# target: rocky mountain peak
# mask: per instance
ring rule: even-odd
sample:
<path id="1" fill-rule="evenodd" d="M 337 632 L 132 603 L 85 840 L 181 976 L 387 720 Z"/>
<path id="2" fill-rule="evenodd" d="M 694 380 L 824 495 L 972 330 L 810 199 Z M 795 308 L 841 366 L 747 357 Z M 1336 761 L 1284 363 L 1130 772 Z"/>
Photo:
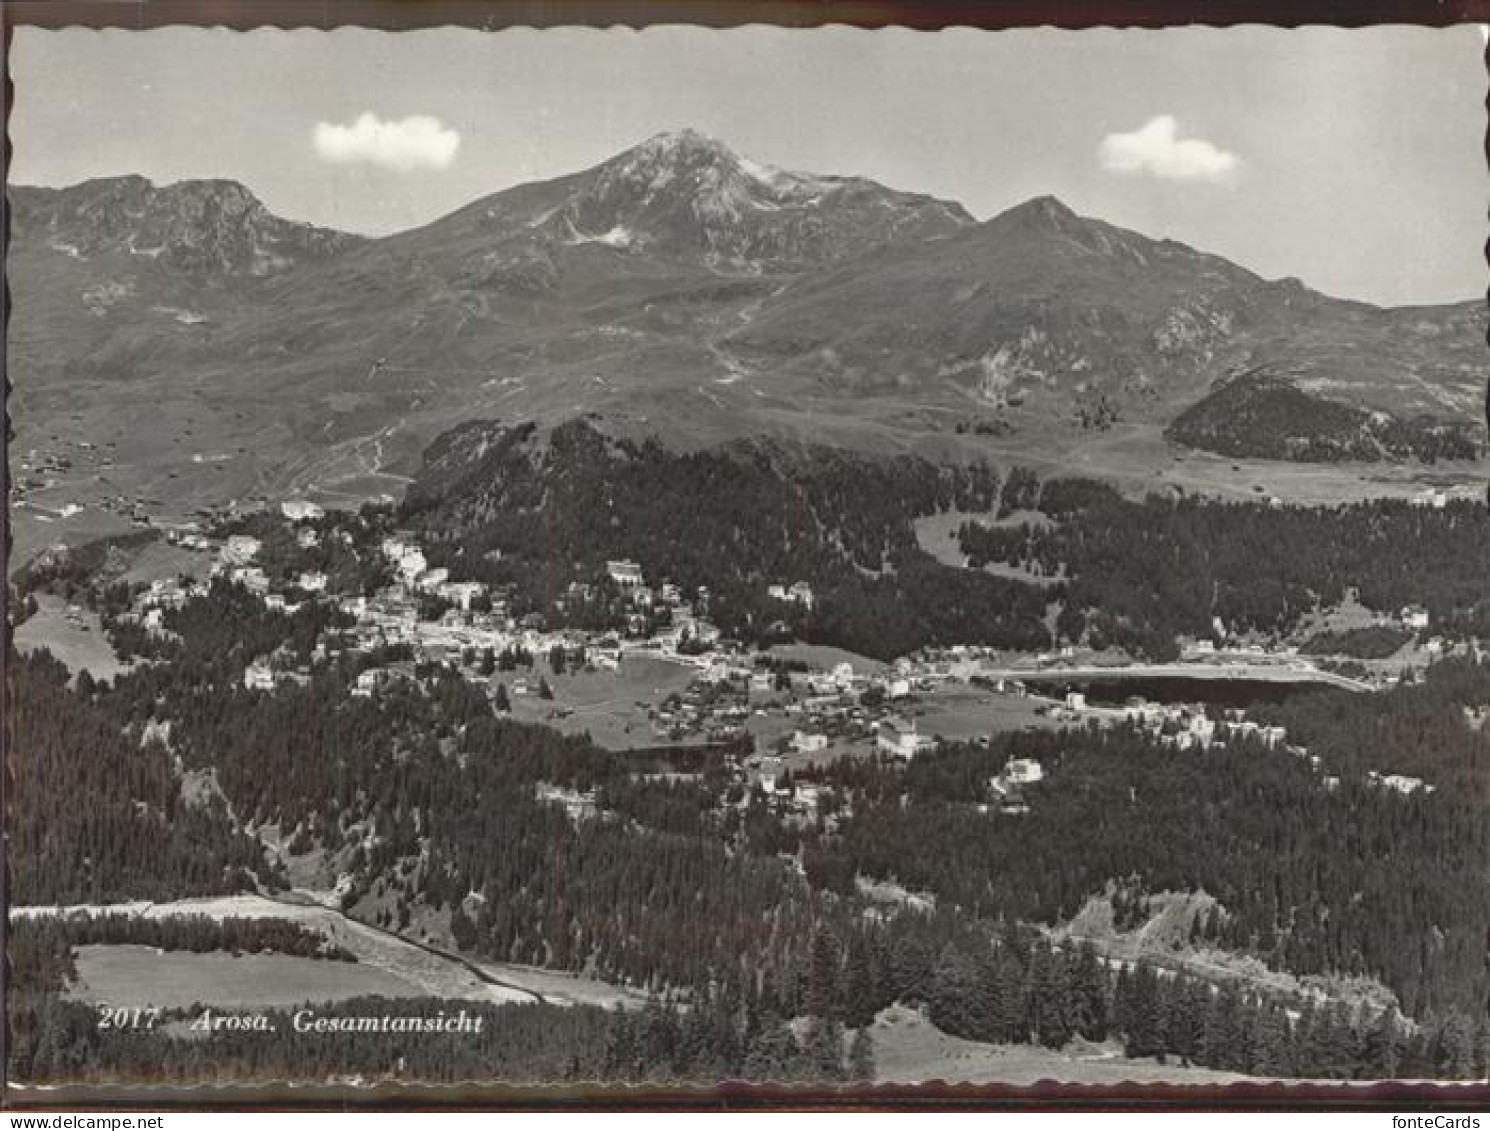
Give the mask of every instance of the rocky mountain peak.
<path id="1" fill-rule="evenodd" d="M 596 243 L 635 253 L 645 252 L 669 258 L 697 259 L 728 273 L 791 270 L 836 260 L 899 237 L 941 235 L 973 222 L 960 206 L 921 195 L 898 192 L 863 178 L 812 175 L 775 168 L 743 156 L 726 144 L 691 128 L 656 134 L 583 175 L 569 199 L 543 219 L 546 229 L 563 243 Z"/>
<path id="2" fill-rule="evenodd" d="M 91 180 L 65 189 L 17 188 L 11 190 L 15 233 L 20 240 L 36 239 L 55 252 L 80 260 L 120 254 L 141 261 L 159 262 L 195 274 L 270 276 L 306 260 L 325 258 L 361 241 L 360 237 L 282 219 L 272 214 L 244 184 L 228 179 L 185 180 L 159 187 L 140 175 Z"/>

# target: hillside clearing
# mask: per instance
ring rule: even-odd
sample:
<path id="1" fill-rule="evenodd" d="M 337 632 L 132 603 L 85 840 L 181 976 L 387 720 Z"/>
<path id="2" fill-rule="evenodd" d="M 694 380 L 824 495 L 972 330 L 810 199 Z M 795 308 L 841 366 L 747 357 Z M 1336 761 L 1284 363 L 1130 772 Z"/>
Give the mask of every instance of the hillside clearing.
<path id="1" fill-rule="evenodd" d="M 130 666 L 121 662 L 105 634 L 98 614 L 80 606 L 74 611 L 60 598 L 48 593 L 36 593 L 37 611 L 14 631 L 14 644 L 18 651 L 26 653 L 47 649 L 75 675 L 84 669 L 96 680 L 112 680 L 118 673 L 130 671 Z"/>
<path id="2" fill-rule="evenodd" d="M 77 948 L 78 981 L 66 992 L 73 999 L 120 1008 L 184 1008 L 199 1004 L 223 1008 L 292 1006 L 312 1002 L 333 1002 L 361 996 L 409 997 L 421 995 L 421 987 L 390 972 L 360 963 L 312 959 L 279 954 L 230 954 L 219 952 L 164 951 L 140 945 L 85 945 Z"/>
<path id="3" fill-rule="evenodd" d="M 1201 1068 L 1159 1063 L 1153 1058 L 1129 1059 L 1115 1047 L 1076 1042 L 1063 1051 L 1034 1046 L 986 1044 L 951 1036 L 935 1028 L 922 1014 L 903 1006 L 893 1006 L 880 1013 L 870 1031 L 873 1041 L 877 1084 L 913 1084 L 941 1081 L 951 1084 L 999 1084 L 1026 1086 L 1045 1081 L 1085 1085 L 1118 1085 L 1129 1083 L 1215 1084 L 1242 1081 L 1248 1077 Z"/>

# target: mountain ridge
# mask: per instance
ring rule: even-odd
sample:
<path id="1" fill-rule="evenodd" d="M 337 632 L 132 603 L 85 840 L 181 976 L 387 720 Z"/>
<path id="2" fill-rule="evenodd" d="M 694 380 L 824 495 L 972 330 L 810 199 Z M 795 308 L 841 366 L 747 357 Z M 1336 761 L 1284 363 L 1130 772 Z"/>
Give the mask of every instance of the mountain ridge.
<path id="1" fill-rule="evenodd" d="M 11 186 L 12 367 L 25 442 L 74 430 L 96 445 L 134 429 L 127 473 L 144 492 L 203 501 L 266 491 L 311 490 L 349 499 L 399 490 L 429 441 L 463 419 L 483 417 L 552 423 L 591 413 L 617 432 L 694 448 L 758 435 L 958 460 L 1075 448 L 1114 430 L 1137 429 L 1151 460 L 1167 459 L 1159 431 L 1239 373 L 1267 365 L 1307 394 L 1395 417 L 1481 418 L 1484 309 L 1480 303 L 1391 309 L 1327 297 L 1291 280 L 1267 280 L 1221 257 L 1083 216 L 1047 194 L 977 222 L 960 205 L 854 178 L 775 170 L 686 129 L 653 136 L 587 169 L 490 193 L 428 224 L 375 239 L 282 221 L 237 182 L 204 180 L 159 187 L 135 175 L 56 190 Z"/>

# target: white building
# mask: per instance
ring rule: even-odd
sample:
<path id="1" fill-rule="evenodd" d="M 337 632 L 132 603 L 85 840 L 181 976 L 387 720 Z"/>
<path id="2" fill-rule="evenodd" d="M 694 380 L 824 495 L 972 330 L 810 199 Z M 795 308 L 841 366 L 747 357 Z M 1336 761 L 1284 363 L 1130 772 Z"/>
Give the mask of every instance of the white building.
<path id="1" fill-rule="evenodd" d="M 299 576 L 297 581 L 298 587 L 307 592 L 324 592 L 328 583 L 326 574 L 316 571 L 303 571 Z"/>
<path id="2" fill-rule="evenodd" d="M 420 571 L 414 579 L 414 584 L 421 591 L 435 593 L 448 581 L 449 571 L 447 567 L 437 567 Z"/>
<path id="3" fill-rule="evenodd" d="M 244 686 L 251 690 L 272 690 L 275 684 L 274 674 L 267 660 L 261 658 L 255 660 L 245 669 L 243 677 Z"/>
<path id="4" fill-rule="evenodd" d="M 318 519 L 324 516 L 324 509 L 318 505 L 305 499 L 292 499 L 281 502 L 281 511 L 285 518 L 295 522 Z"/>
<path id="5" fill-rule="evenodd" d="M 1426 629 L 1429 624 L 1429 614 L 1427 610 L 1417 605 L 1405 606 L 1401 611 L 1399 618 L 1403 626 L 1410 629 L 1421 630 Z"/>
<path id="6" fill-rule="evenodd" d="M 1042 764 L 1038 760 L 1025 758 L 1018 758 L 1007 761 L 1003 776 L 1006 781 L 1013 784 L 1025 785 L 1042 780 L 1044 776 Z"/>
<path id="7" fill-rule="evenodd" d="M 390 561 L 406 583 L 411 583 L 428 569 L 427 561 L 422 550 L 417 544 L 395 537 L 389 537 L 384 540 L 381 546 L 384 556 Z"/>
<path id="8" fill-rule="evenodd" d="M 230 581 L 242 585 L 250 591 L 258 595 L 262 595 L 268 592 L 269 583 L 267 575 L 262 568 L 255 566 L 238 566 L 230 571 Z"/>
<path id="9" fill-rule="evenodd" d="M 607 573 L 611 580 L 620 585 L 625 586 L 640 585 L 644 584 L 644 575 L 641 567 L 637 562 L 627 559 L 607 560 L 606 567 Z"/>
<path id="10" fill-rule="evenodd" d="M 1407 796 L 1420 790 L 1431 793 L 1435 787 L 1426 784 L 1419 778 L 1398 774 L 1381 775 L 1373 771 L 1368 773 L 1367 778 L 1373 784 L 1394 790 L 1402 795 Z"/>
<path id="11" fill-rule="evenodd" d="M 472 604 L 479 596 L 485 592 L 485 587 L 482 583 L 469 581 L 465 582 L 447 582 L 439 586 L 437 591 L 439 595 L 464 611 L 470 611 Z"/>
<path id="12" fill-rule="evenodd" d="M 915 722 L 897 718 L 887 718 L 879 723 L 877 738 L 877 747 L 883 754 L 910 759 L 933 748 L 936 742 L 933 737 L 921 734 L 917 731 Z"/>
<path id="13" fill-rule="evenodd" d="M 352 691 L 352 695 L 363 696 L 370 696 L 375 689 L 386 679 L 387 674 L 384 669 L 376 668 L 370 668 L 359 673 Z"/>
<path id="14" fill-rule="evenodd" d="M 788 587 L 784 584 L 772 584 L 768 586 L 767 593 L 769 598 L 785 603 L 800 604 L 807 608 L 811 608 L 814 602 L 814 594 L 809 584 L 804 581 L 799 581 Z"/>
<path id="15" fill-rule="evenodd" d="M 818 753 L 826 750 L 828 743 L 828 736 L 820 733 L 809 733 L 798 729 L 794 734 L 792 740 L 792 747 L 800 753 Z"/>
<path id="16" fill-rule="evenodd" d="M 221 556 L 225 563 L 236 565 L 245 565 L 256 557 L 261 548 L 261 540 L 255 537 L 241 534 L 229 536 L 222 549 Z"/>

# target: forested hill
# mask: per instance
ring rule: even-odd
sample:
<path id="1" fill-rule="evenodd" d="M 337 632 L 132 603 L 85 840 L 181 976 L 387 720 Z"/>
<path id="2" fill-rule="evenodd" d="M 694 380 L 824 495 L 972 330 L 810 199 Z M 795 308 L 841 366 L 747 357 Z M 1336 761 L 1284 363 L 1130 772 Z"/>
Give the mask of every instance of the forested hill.
<path id="1" fill-rule="evenodd" d="M 914 519 L 948 509 L 987 511 L 998 497 L 999 477 L 985 464 L 949 468 L 911 457 L 870 458 L 823 447 L 791 447 L 766 441 L 742 442 L 694 452 L 675 452 L 656 442 L 614 438 L 581 418 L 544 433 L 535 426 L 473 421 L 439 438 L 427 451 L 423 471 L 409 488 L 399 519 L 417 531 L 432 563 L 450 567 L 452 576 L 515 586 L 529 610 L 553 617 L 555 602 L 575 578 L 602 575 L 607 559 L 630 558 L 641 564 L 649 581 L 710 589 L 709 615 L 726 631 L 748 640 L 761 640 L 791 611 L 766 596 L 769 585 L 809 581 L 818 597 L 809 616 L 799 613 L 791 629 L 806 638 L 888 658 L 931 644 L 961 643 L 970 631 L 1009 647 L 1039 648 L 1048 645 L 1044 594 L 1035 586 L 942 566 L 917 546 Z"/>
<path id="2" fill-rule="evenodd" d="M 615 437 L 583 418 L 552 429 L 477 421 L 448 432 L 431 446 L 396 520 L 416 532 L 434 564 L 511 593 L 510 611 L 596 631 L 624 627 L 573 601 L 572 582 L 604 581 L 606 560 L 628 557 L 640 563 L 648 581 L 710 590 L 703 613 L 736 639 L 760 645 L 791 637 L 889 659 L 929 646 L 968 644 L 1037 652 L 1054 644 L 1122 649 L 1131 655 L 1168 661 L 1179 656 L 1179 639 L 1229 633 L 1288 639 L 1312 612 L 1340 605 L 1348 592 L 1383 616 L 1416 602 L 1430 611 L 1432 631 L 1464 638 L 1490 618 L 1479 569 L 1490 546 L 1490 520 L 1480 504 L 1456 500 L 1441 510 L 1389 499 L 1311 509 L 1158 496 L 1130 499 L 1098 480 L 1040 478 L 1018 466 L 1001 475 L 985 463 L 948 468 L 907 456 L 876 457 L 762 440 L 687 452 Z M 967 569 L 937 560 L 917 542 L 917 519 L 953 510 L 974 516 L 955 533 Z M 768 588 L 800 580 L 811 583 L 816 599 L 810 608 L 770 599 Z"/>
<path id="3" fill-rule="evenodd" d="M 169 752 L 161 742 L 122 733 L 122 728 L 91 701 L 92 680 L 79 680 L 82 695 L 68 689 L 68 669 L 45 652 L 23 659 L 12 649 L 5 664 L 10 683 L 9 749 L 19 755 L 13 759 L 13 784 L 25 801 L 11 809 L 8 855 L 11 900 L 18 903 L 102 902 L 143 898 L 157 900 L 232 892 L 283 883 L 268 866 L 258 843 L 234 829 L 219 798 L 187 801 Z"/>
<path id="4" fill-rule="evenodd" d="M 1476 459 L 1480 450 L 1478 420 L 1446 421 L 1423 415 L 1401 418 L 1313 395 L 1286 378 L 1259 371 L 1230 380 L 1178 415 L 1165 432 L 1167 439 L 1235 458 L 1257 458 L 1317 462 L 1420 460 L 1431 465 L 1441 459 Z"/>

